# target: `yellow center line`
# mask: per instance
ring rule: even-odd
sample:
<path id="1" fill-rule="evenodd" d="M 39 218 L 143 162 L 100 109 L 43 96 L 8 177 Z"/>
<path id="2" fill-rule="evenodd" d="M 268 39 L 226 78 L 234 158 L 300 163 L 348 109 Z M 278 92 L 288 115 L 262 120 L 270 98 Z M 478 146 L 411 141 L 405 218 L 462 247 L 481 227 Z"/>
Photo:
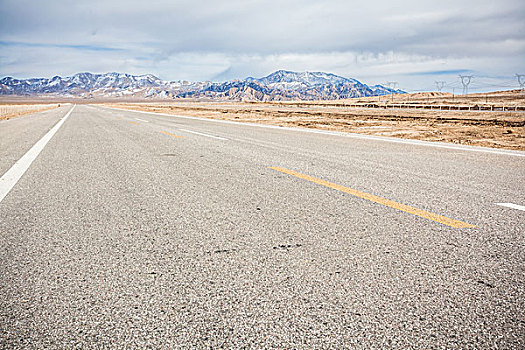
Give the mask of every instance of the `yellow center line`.
<path id="1" fill-rule="evenodd" d="M 177 135 L 164 131 L 161 131 L 159 132 L 175 138 L 181 138 L 181 139 L 184 137 Z"/>
<path id="2" fill-rule="evenodd" d="M 139 123 L 138 122 L 130 121 L 129 122 L 135 125 L 139 125 Z"/>
<path id="3" fill-rule="evenodd" d="M 268 167 L 271 169 L 290 175 L 328 187 L 348 194 L 380 204 L 418 216 L 455 228 L 471 228 L 476 226 L 440 215 L 406 205 L 390 200 L 371 194 L 343 186 L 324 180 L 279 167 Z"/>

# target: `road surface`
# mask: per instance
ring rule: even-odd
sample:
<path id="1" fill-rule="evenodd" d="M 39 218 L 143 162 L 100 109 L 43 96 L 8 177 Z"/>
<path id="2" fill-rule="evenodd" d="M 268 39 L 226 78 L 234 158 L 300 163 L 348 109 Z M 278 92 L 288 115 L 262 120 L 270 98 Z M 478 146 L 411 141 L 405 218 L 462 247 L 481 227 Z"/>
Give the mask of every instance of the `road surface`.
<path id="1" fill-rule="evenodd" d="M 525 347 L 525 153 L 450 145 L 308 131 L 142 113 L 79 104 L 0 122 L 0 313 L 0 348 L 269 348 L 296 349 L 345 348 L 368 349 L 492 348 L 521 349 Z"/>

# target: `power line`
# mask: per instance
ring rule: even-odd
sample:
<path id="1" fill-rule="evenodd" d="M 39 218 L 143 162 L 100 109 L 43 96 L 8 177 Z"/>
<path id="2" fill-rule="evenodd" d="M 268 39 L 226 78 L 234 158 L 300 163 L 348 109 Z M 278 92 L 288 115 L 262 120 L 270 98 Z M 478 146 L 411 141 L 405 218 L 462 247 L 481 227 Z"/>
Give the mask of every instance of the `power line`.
<path id="1" fill-rule="evenodd" d="M 438 90 L 438 92 L 441 92 L 443 87 L 445 86 L 446 82 L 444 81 L 435 81 L 436 86 Z"/>
<path id="2" fill-rule="evenodd" d="M 436 91 L 435 89 L 440 92 L 450 90 L 450 91 L 455 90 L 463 89 L 463 94 L 468 94 L 472 91 L 500 89 L 504 90 L 513 89 L 521 89 L 525 94 L 525 74 L 515 74 L 514 80 L 498 81 L 499 77 L 491 77 L 487 76 L 475 77 L 472 75 L 467 76 L 459 75 L 460 79 L 449 82 L 435 80 L 433 88 L 429 86 L 424 88 L 420 87 L 409 89 L 402 89 L 407 93 L 427 92 Z M 393 100 L 393 94 L 398 92 L 399 83 L 394 81 L 382 83 L 382 85 L 389 88 L 392 100 Z M 516 83 L 516 77 L 518 80 Z"/>
<path id="3" fill-rule="evenodd" d="M 525 74 L 516 74 L 517 79 L 519 84 L 522 91 L 523 92 L 525 92 Z M 523 77 L 523 81 L 522 79 Z"/>
<path id="4" fill-rule="evenodd" d="M 390 89 L 395 89 L 398 84 L 398 82 L 393 81 L 391 82 L 387 82 L 387 86 L 388 85 Z"/>
<path id="5" fill-rule="evenodd" d="M 459 75 L 461 82 L 463 86 L 463 93 L 464 95 L 468 95 L 468 87 L 471 82 L 471 80 L 473 77 L 472 75 L 468 76 Z"/>
<path id="6" fill-rule="evenodd" d="M 391 99 L 393 102 L 393 97 L 394 91 L 396 87 L 398 84 L 398 82 L 393 81 L 391 82 L 387 82 L 387 84 L 389 87 L 391 91 Z"/>

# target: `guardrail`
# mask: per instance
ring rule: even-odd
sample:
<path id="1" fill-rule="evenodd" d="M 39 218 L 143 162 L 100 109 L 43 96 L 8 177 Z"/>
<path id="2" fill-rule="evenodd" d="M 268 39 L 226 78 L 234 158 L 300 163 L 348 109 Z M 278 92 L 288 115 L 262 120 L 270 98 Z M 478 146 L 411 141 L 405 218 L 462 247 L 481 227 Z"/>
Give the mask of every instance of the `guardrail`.
<path id="1" fill-rule="evenodd" d="M 406 104 L 388 104 L 382 105 L 370 103 L 363 104 L 341 104 L 340 107 L 365 108 L 392 109 L 417 109 L 440 110 L 450 110 L 473 111 L 525 111 L 525 106 L 507 106 L 485 105 L 428 105 Z"/>
<path id="2" fill-rule="evenodd" d="M 517 112 L 525 111 L 525 105 L 501 105 L 485 104 L 463 105 L 444 105 L 446 104 L 438 105 L 431 104 L 389 103 L 347 103 L 343 102 L 333 103 L 296 103 L 298 102 L 291 103 L 275 102 L 273 104 L 290 107 L 290 106 L 297 107 L 315 107 L 338 108 L 364 108 L 387 109 L 416 109 L 439 110 L 443 110 L 445 111 L 450 110 L 473 111 L 502 111 Z"/>

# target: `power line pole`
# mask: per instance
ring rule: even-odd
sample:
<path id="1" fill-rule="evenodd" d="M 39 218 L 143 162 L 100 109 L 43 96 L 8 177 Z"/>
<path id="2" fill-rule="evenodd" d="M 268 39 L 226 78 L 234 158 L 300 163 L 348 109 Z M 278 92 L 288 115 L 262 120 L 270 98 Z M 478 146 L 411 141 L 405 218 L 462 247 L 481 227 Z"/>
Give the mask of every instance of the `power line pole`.
<path id="1" fill-rule="evenodd" d="M 396 82 L 387 82 L 387 84 L 389 87 L 391 91 L 391 99 L 393 102 L 393 97 L 394 91 L 398 83 Z"/>
<path id="2" fill-rule="evenodd" d="M 468 76 L 459 75 L 461 82 L 463 86 L 463 95 L 468 95 L 468 87 L 471 82 L 471 80 L 473 77 L 472 75 Z"/>
<path id="3" fill-rule="evenodd" d="M 524 92 L 525 94 L 525 74 L 516 74 L 516 76 L 518 80 L 518 82 L 523 93 Z"/>
<path id="4" fill-rule="evenodd" d="M 445 81 L 435 81 L 435 82 L 438 92 L 441 92 L 442 90 L 442 89 L 446 83 Z"/>

